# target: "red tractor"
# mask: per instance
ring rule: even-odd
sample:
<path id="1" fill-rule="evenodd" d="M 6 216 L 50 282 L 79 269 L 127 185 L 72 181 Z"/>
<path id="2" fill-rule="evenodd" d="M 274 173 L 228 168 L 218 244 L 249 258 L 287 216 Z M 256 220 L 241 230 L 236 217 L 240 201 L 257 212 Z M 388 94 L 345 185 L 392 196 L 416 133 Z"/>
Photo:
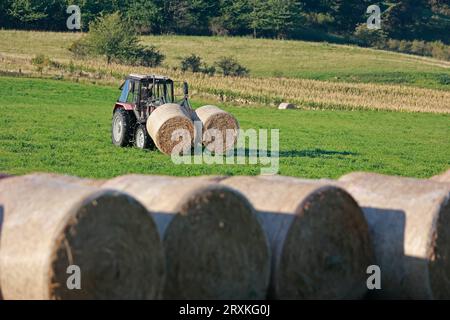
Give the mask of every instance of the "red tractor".
<path id="1" fill-rule="evenodd" d="M 184 81 L 184 97 L 177 102 L 175 95 L 174 81 L 166 77 L 153 75 L 137 75 L 133 74 L 126 77 L 125 81 L 120 88 L 121 94 L 114 107 L 112 125 L 112 140 L 113 144 L 119 147 L 126 147 L 134 144 L 137 148 L 144 149 L 150 148 L 154 143 L 147 132 L 146 124 L 149 117 L 159 106 L 169 103 L 177 103 L 190 111 L 192 109 L 189 102 L 188 91 L 188 84 Z"/>

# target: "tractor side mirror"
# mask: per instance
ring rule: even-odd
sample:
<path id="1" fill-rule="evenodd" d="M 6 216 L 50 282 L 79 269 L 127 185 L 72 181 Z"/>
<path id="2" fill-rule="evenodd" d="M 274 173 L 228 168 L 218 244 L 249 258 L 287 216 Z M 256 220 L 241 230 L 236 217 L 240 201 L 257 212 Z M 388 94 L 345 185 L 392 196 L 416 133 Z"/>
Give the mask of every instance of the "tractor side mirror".
<path id="1" fill-rule="evenodd" d="M 187 96 L 189 95 L 189 86 L 187 82 L 185 82 L 183 83 L 184 95 Z"/>

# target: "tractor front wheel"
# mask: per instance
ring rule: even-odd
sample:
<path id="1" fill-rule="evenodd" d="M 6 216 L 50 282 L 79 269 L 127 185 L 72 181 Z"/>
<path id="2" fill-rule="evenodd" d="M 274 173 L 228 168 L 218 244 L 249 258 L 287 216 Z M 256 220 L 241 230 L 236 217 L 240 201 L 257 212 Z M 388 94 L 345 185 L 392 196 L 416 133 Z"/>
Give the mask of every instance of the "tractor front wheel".
<path id="1" fill-rule="evenodd" d="M 129 112 L 122 109 L 118 109 L 114 114 L 112 122 L 112 140 L 113 144 L 119 147 L 125 147 L 129 146 L 133 136 L 133 130 L 134 126 L 133 119 Z"/>
<path id="2" fill-rule="evenodd" d="M 143 125 L 139 125 L 136 130 L 135 135 L 135 146 L 138 148 L 143 150 L 148 149 L 151 147 L 151 139 L 147 132 L 146 127 Z"/>

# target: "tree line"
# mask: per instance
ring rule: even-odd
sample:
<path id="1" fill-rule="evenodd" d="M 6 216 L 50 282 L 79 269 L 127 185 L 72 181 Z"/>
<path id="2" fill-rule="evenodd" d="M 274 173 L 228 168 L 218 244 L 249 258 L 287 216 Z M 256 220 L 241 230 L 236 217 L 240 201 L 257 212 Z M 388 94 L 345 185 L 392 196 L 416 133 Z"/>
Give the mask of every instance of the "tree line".
<path id="1" fill-rule="evenodd" d="M 288 39 L 323 40 L 334 42 L 349 42 L 353 37 L 358 27 L 368 19 L 366 11 L 369 5 L 379 5 L 382 11 L 382 29 L 387 38 L 401 40 L 417 40 L 434 41 L 439 40 L 446 44 L 450 44 L 450 9 L 449 0 L 396 0 L 384 1 L 362 0 L 108 0 L 0 0 L 0 28 L 36 30 L 67 31 L 66 22 L 69 15 L 65 12 L 69 5 L 78 5 L 81 10 L 82 29 L 87 31 L 90 22 L 100 15 L 113 13 L 119 11 L 124 19 L 140 34 L 224 35 L 264 37 Z"/>

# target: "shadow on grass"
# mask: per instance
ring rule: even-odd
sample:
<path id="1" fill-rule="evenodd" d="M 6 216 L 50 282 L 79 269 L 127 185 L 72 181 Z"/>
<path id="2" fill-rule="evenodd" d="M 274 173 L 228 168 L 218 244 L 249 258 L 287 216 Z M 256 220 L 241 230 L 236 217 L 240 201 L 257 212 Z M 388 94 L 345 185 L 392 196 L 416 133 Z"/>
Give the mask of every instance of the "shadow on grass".
<path id="1" fill-rule="evenodd" d="M 312 150 L 300 150 L 280 151 L 280 157 L 297 157 L 320 158 L 331 158 L 335 156 L 358 156 L 359 154 L 354 152 L 346 151 L 334 151 L 319 149 L 316 149 Z"/>
<path id="2" fill-rule="evenodd" d="M 334 151 L 319 149 L 312 150 L 283 150 L 279 152 L 279 158 L 294 158 L 298 157 L 317 158 L 332 158 L 338 156 L 358 156 L 359 154 L 354 152 L 346 151 Z M 240 149 L 236 151 L 240 154 L 247 156 L 253 156 L 259 156 L 259 155 L 271 157 L 272 153 L 271 151 L 265 151 L 249 149 Z"/>

